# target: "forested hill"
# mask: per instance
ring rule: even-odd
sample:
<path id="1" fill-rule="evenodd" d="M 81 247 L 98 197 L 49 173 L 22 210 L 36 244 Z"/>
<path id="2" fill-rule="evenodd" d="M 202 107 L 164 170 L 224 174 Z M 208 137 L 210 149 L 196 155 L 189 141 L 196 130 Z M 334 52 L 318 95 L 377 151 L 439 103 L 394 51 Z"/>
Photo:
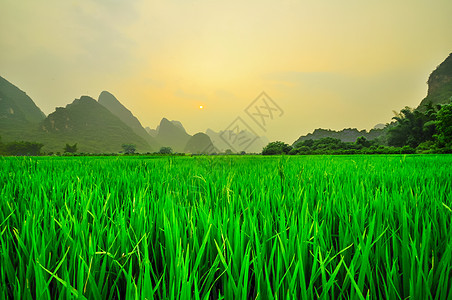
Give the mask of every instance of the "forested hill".
<path id="1" fill-rule="evenodd" d="M 450 103 L 452 98 L 452 52 L 430 75 L 428 79 L 428 94 L 421 102 L 418 108 L 418 110 L 425 112 L 433 107 L 436 111 L 440 108 L 435 106 Z M 397 125 L 394 120 L 388 120 L 388 122 L 385 129 L 379 128 L 378 129 L 374 128 L 368 132 L 365 129 L 360 131 L 355 128 L 349 128 L 338 131 L 327 129 L 316 129 L 311 133 L 299 137 L 293 144 L 294 146 L 297 142 L 311 139 L 314 140 L 318 140 L 326 137 L 339 139 L 343 142 L 355 142 L 357 138 L 362 136 L 369 140 L 382 140 L 379 142 L 387 141 L 386 135 L 389 128 Z M 410 108 L 404 108 L 401 113 L 409 114 Z"/>
<path id="2" fill-rule="evenodd" d="M 304 136 L 300 136 L 293 144 L 295 145 L 297 142 L 311 139 L 313 140 L 317 140 L 328 137 L 333 138 L 339 139 L 343 142 L 355 142 L 357 138 L 362 136 L 369 140 L 374 140 L 378 138 L 384 134 L 384 129 L 373 129 L 368 132 L 364 130 L 359 131 L 358 129 L 354 128 L 349 128 L 338 131 L 328 129 L 324 129 L 318 128 L 320 129 L 315 129 L 313 133 L 309 133 Z"/>
<path id="3" fill-rule="evenodd" d="M 151 151 L 151 147 L 144 139 L 139 136 L 128 126 L 106 108 L 92 98 L 87 96 L 83 96 L 75 100 L 64 108 L 57 108 L 55 112 L 51 113 L 41 124 L 38 133 L 39 141 L 44 142 L 44 150 L 58 151 L 58 149 L 62 149 L 66 143 L 78 143 L 80 152 L 96 153 L 107 152 L 117 152 L 121 150 L 122 144 L 134 144 L 140 152 L 144 152 Z"/>

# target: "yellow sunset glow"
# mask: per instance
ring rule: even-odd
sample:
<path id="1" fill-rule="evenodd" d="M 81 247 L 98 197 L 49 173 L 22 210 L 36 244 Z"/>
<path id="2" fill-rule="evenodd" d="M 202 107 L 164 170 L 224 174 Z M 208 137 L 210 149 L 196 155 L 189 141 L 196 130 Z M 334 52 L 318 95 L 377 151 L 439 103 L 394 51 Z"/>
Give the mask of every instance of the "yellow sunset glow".
<path id="1" fill-rule="evenodd" d="M 0 75 L 24 89 L 47 114 L 85 94 L 96 98 L 103 89 L 111 92 L 146 126 L 155 128 L 163 117 L 180 121 L 191 135 L 209 128 L 219 131 L 225 129 L 236 117 L 241 117 L 257 134 L 292 143 L 299 136 L 320 127 L 335 129 L 354 127 L 367 130 L 379 123 L 389 122 L 393 115 L 391 111 L 418 104 L 426 94 L 428 74 L 452 51 L 451 19 L 452 1 L 358 1 L 346 2 L 338 0 L 320 1 L 273 0 L 191 1 L 60 1 L 54 0 L 44 1 L 0 1 L 0 50 Z M 279 105 L 284 114 L 264 130 L 247 117 L 245 110 L 263 90 Z M 207 106 L 209 114 L 198 114 L 194 108 L 202 110 Z"/>

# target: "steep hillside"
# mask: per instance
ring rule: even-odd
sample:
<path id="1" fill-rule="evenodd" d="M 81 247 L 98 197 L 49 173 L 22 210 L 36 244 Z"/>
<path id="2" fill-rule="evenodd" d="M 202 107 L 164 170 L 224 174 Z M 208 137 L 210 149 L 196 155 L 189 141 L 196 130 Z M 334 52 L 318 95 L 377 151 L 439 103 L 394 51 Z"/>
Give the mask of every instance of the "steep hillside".
<path id="1" fill-rule="evenodd" d="M 2 77 L 0 77 L 0 118 L 19 118 L 25 121 L 32 123 L 37 123 L 41 121 L 45 118 L 45 114 L 40 110 L 29 96 L 24 92 L 8 81 Z"/>
<path id="2" fill-rule="evenodd" d="M 75 99 L 73 103 L 68 105 L 64 108 L 57 108 L 55 112 L 51 113 L 40 125 L 39 130 L 39 140 L 45 144 L 43 151 L 61 151 L 66 143 L 72 144 L 77 142 L 79 152 L 92 152 L 96 153 L 109 152 L 118 152 L 122 150 L 121 144 L 135 144 L 138 152 L 144 152 L 151 151 L 151 148 L 147 142 L 133 132 L 133 130 L 107 109 L 89 96 L 83 96 L 79 99 Z"/>
<path id="3" fill-rule="evenodd" d="M 172 148 L 176 152 L 184 152 L 187 143 L 191 136 L 187 134 L 185 130 L 180 123 L 181 122 L 176 123 L 165 118 L 163 118 L 160 123 L 157 129 L 158 133 L 157 132 L 156 138 L 157 142 L 164 146 L 168 146 Z"/>
<path id="4" fill-rule="evenodd" d="M 31 98 L 27 94 L 5 79 L 0 76 L 0 135 L 2 139 L 7 141 L 24 139 L 29 135 L 29 131 L 37 124 L 45 118 L 44 113 L 39 109 Z"/>
<path id="5" fill-rule="evenodd" d="M 131 111 L 126 108 L 116 97 L 107 91 L 103 91 L 99 96 L 98 101 L 101 104 L 105 107 L 133 130 L 135 133 L 146 141 L 155 149 L 153 150 L 158 150 L 159 145 L 155 139 L 146 132 L 137 118 L 133 115 Z"/>
<path id="6" fill-rule="evenodd" d="M 419 106 L 421 108 L 430 103 L 434 104 L 442 104 L 449 103 L 452 97 L 452 53 L 430 74 L 428 81 L 428 92 L 427 97 L 423 99 Z"/>
<path id="7" fill-rule="evenodd" d="M 147 133 L 153 137 L 156 137 L 158 133 L 158 130 L 156 129 L 151 129 L 150 127 L 146 127 L 145 129 Z"/>
<path id="8" fill-rule="evenodd" d="M 208 135 L 207 135 L 203 133 L 197 133 L 191 137 L 190 138 L 187 143 L 185 147 L 184 152 L 188 153 L 199 154 L 208 154 L 216 152 L 211 140 Z"/>

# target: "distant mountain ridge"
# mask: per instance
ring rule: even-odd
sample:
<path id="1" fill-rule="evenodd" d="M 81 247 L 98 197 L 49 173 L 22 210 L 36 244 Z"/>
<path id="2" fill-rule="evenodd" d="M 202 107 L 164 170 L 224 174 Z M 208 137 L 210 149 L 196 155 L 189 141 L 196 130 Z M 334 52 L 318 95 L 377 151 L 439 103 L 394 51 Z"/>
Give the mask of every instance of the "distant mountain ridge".
<path id="1" fill-rule="evenodd" d="M 77 143 L 79 152 L 92 153 L 103 153 L 118 152 L 122 150 L 122 144 L 135 144 L 138 152 L 158 151 L 161 146 L 169 146 L 176 152 L 188 151 L 194 153 L 202 153 L 212 151 L 213 147 L 210 138 L 201 132 L 192 136 L 187 133 L 181 122 L 163 118 L 157 129 L 143 128 L 140 122 L 114 95 L 107 91 L 101 92 L 97 101 L 89 96 L 83 96 L 64 107 L 57 107 L 54 112 L 46 116 L 27 94 L 0 76 L 0 135 L 3 141 L 37 141 L 44 144 L 43 152 L 61 152 L 66 144 L 73 144 Z"/>
<path id="2" fill-rule="evenodd" d="M 98 97 L 98 101 L 88 96 L 83 96 L 64 107 L 58 107 L 47 118 L 27 94 L 0 76 L 0 136 L 3 141 L 36 141 L 44 144 L 43 152 L 62 152 L 66 144 L 77 144 L 78 152 L 93 153 L 116 153 L 122 150 L 122 144 L 134 144 L 139 152 L 145 152 L 158 151 L 161 146 L 170 146 L 175 152 L 208 153 L 214 152 L 214 148 L 209 137 L 201 132 L 192 136 L 187 133 L 181 122 L 163 118 L 156 130 L 148 128 L 144 129 L 139 121 L 114 95 L 107 91 L 103 91 Z"/>
<path id="3" fill-rule="evenodd" d="M 163 146 L 167 146 L 171 147 L 174 151 L 183 153 L 188 141 L 191 137 L 185 130 L 181 125 L 180 122 L 175 124 L 175 122 L 167 119 L 163 118 L 160 123 L 156 130 L 157 130 L 156 140 Z"/>
<path id="4" fill-rule="evenodd" d="M 142 126 L 139 120 L 133 115 L 131 111 L 126 108 L 114 95 L 107 91 L 102 91 L 98 98 L 98 102 L 105 107 L 133 130 L 136 134 L 142 138 L 155 150 L 159 149 L 160 145 Z"/>
<path id="5" fill-rule="evenodd" d="M 46 151 L 61 151 L 66 143 L 72 144 L 77 143 L 79 148 L 79 152 L 98 153 L 107 152 L 118 152 L 122 150 L 122 144 L 135 144 L 139 152 L 146 152 L 152 149 L 145 140 L 139 136 L 128 126 L 106 108 L 89 96 L 83 96 L 79 99 L 76 99 L 64 108 L 56 108 L 55 112 L 51 113 L 40 125 L 39 140 L 44 141 Z"/>
<path id="6" fill-rule="evenodd" d="M 146 152 L 157 151 L 162 146 L 168 146 L 178 153 L 186 151 L 194 153 L 202 151 L 206 148 L 212 149 L 207 152 L 223 152 L 229 149 L 237 152 L 260 153 L 268 143 L 267 139 L 245 131 L 240 132 L 224 131 L 216 132 L 207 128 L 206 133 L 191 135 L 187 133 L 181 122 L 163 118 L 156 129 L 148 128 L 144 129 L 139 120 L 113 95 L 106 91 L 101 93 L 97 101 L 88 96 L 83 96 L 65 107 L 59 107 L 52 113 L 46 116 L 26 93 L 2 77 L 0 77 L 0 135 L 3 141 L 37 141 L 45 144 L 44 151 L 61 152 L 66 143 L 73 144 L 78 142 L 79 152 L 119 152 L 123 143 L 136 144 L 138 152 Z M 428 81 L 428 94 L 421 102 L 418 109 L 424 109 L 430 102 L 434 105 L 449 103 L 452 98 L 452 52 L 430 75 Z M 301 136 L 294 142 L 310 139 L 319 139 L 327 137 L 337 138 L 344 142 L 354 142 L 359 137 L 364 136 L 367 140 L 384 139 L 386 131 L 392 124 L 381 125 L 369 131 L 349 128 L 338 131 L 326 129 L 317 129 L 306 135 Z"/>
<path id="7" fill-rule="evenodd" d="M 174 152 L 200 154 L 204 154 L 217 153 L 218 151 L 214 146 L 209 136 L 201 132 L 193 135 L 188 134 L 184 127 L 180 121 L 172 120 L 171 121 L 163 117 L 156 129 L 152 129 L 146 126 L 146 130 L 151 136 L 155 137 L 156 141 L 165 147 L 171 147 Z"/>
<path id="8" fill-rule="evenodd" d="M 158 126 L 157 129 L 152 129 L 149 127 L 145 127 L 146 132 L 151 136 L 155 138 L 157 136 L 158 132 Z"/>
<path id="9" fill-rule="evenodd" d="M 197 133 L 194 135 L 188 140 L 184 150 L 184 152 L 188 153 L 199 154 L 208 154 L 216 152 L 213 144 L 209 136 L 204 133 Z"/>
<path id="10" fill-rule="evenodd" d="M 268 139 L 264 136 L 258 136 L 248 131 L 235 132 L 231 131 L 232 130 L 216 132 L 210 128 L 206 130 L 206 134 L 210 137 L 215 148 L 220 152 L 224 152 L 229 149 L 235 152 L 240 152 L 244 151 L 248 153 L 261 153 L 262 149 L 269 143 Z"/>
<path id="11" fill-rule="evenodd" d="M 349 128 L 338 131 L 328 129 L 324 129 L 318 128 L 320 129 L 316 129 L 311 133 L 306 134 L 308 135 L 301 136 L 292 144 L 294 145 L 301 141 L 312 139 L 313 140 L 317 140 L 328 137 L 333 138 L 339 139 L 343 142 L 355 142 L 357 138 L 362 136 L 369 140 L 374 140 L 384 135 L 385 132 L 384 129 L 373 129 L 369 131 L 363 130 L 359 131 L 358 129 L 354 128 Z"/>
<path id="12" fill-rule="evenodd" d="M 450 53 L 448 57 L 430 74 L 428 81 L 428 94 L 421 102 L 417 109 L 424 109 L 429 104 L 437 105 L 449 103 L 452 99 L 452 53 Z M 348 128 L 338 131 L 327 129 L 316 129 L 311 133 L 299 137 L 293 144 L 294 146 L 297 142 L 310 139 L 315 140 L 328 137 L 340 139 L 343 142 L 354 142 L 358 137 L 363 136 L 369 140 L 374 140 L 380 138 L 384 139 L 386 132 L 386 128 L 391 126 L 389 121 L 384 127 L 383 124 L 379 124 L 369 131 L 363 130 L 360 131 L 355 128 Z"/>

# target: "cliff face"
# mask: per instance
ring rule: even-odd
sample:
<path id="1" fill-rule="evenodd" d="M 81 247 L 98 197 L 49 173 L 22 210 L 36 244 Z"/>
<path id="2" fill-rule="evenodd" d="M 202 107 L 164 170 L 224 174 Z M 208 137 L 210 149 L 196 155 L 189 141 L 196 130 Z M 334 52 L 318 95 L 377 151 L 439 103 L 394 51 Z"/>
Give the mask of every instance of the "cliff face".
<path id="1" fill-rule="evenodd" d="M 452 53 L 430 74 L 428 81 L 428 93 L 426 98 L 424 98 L 418 108 L 422 108 L 430 103 L 434 105 L 441 104 L 449 103 L 451 99 L 452 95 Z"/>

